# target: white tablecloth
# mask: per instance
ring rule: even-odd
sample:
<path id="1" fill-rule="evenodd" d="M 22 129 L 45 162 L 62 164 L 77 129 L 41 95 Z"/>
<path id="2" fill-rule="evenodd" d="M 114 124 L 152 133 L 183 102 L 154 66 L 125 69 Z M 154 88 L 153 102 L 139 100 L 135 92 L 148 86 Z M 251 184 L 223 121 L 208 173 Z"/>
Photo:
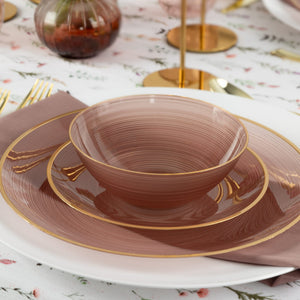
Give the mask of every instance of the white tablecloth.
<path id="1" fill-rule="evenodd" d="M 105 89 L 127 89 L 141 86 L 145 76 L 151 72 L 179 65 L 179 51 L 166 43 L 165 35 L 168 30 L 179 25 L 179 19 L 169 18 L 159 5 L 157 0 L 138 1 L 130 0 L 118 0 L 123 16 L 121 31 L 115 43 L 109 48 L 94 58 L 82 60 L 73 60 L 61 58 L 42 45 L 35 32 L 33 16 L 36 5 L 28 0 L 9 0 L 18 7 L 18 15 L 12 20 L 4 24 L 0 36 L 0 87 L 12 90 L 10 102 L 6 109 L 6 113 L 13 111 L 37 78 L 53 82 L 56 90 L 70 91 L 72 95 L 83 100 L 91 94 L 96 95 Z M 186 66 L 201 69 L 228 80 L 252 96 L 256 101 L 278 106 L 291 111 L 300 112 L 300 63 L 281 59 L 270 54 L 273 49 L 282 48 L 298 52 L 300 48 L 300 32 L 285 25 L 272 16 L 264 7 L 262 3 L 258 2 L 249 7 L 234 11 L 226 15 L 219 11 L 231 2 L 230 0 L 219 0 L 207 17 L 208 22 L 228 27 L 238 35 L 238 44 L 228 51 L 212 54 L 186 53 Z M 293 300 L 300 299 L 300 281 L 277 287 L 269 287 L 261 283 L 250 283 L 237 286 L 214 288 L 199 287 L 199 289 L 189 290 L 150 289 L 99 281 L 60 271 L 25 257 L 0 243 L 0 299 L 34 299 L 57 300 L 70 299 L 75 300 L 118 299 L 139 300 L 194 299 L 202 298 L 209 299 L 252 299 Z"/>

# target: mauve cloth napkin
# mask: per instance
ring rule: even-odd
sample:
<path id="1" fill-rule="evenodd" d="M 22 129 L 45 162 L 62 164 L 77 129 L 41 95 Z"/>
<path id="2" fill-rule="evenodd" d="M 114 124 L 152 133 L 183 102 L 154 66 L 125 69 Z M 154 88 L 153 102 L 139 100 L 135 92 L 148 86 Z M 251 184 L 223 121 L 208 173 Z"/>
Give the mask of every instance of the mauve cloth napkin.
<path id="1" fill-rule="evenodd" d="M 287 231 L 279 236 L 261 244 L 237 251 L 215 256 L 214 258 L 240 262 L 277 266 L 292 267 L 296 267 L 297 270 L 281 276 L 262 281 L 270 285 L 277 285 L 294 281 L 300 279 L 300 222 Z M 59 92 L 45 100 L 0 118 L 0 128 L 2 128 L 0 136 L 0 156 L 4 152 L 9 145 L 14 140 L 25 131 L 40 123 L 58 115 L 87 107 L 86 105 L 68 94 L 64 92 Z"/>
<path id="2" fill-rule="evenodd" d="M 267 280 L 263 282 L 269 285 L 274 286 L 285 283 L 300 280 L 300 221 L 298 223 L 285 232 L 270 240 L 254 246 L 240 250 L 220 255 L 214 256 L 216 258 L 220 258 L 226 260 L 249 263 L 255 264 L 297 268 L 295 271 L 273 278 Z"/>
<path id="3" fill-rule="evenodd" d="M 67 93 L 63 92 L 59 92 L 51 96 L 45 101 L 41 101 L 5 116 L 0 118 L 0 122 L 2 130 L 0 136 L 0 154 L 1 156 L 8 146 L 20 135 L 27 130 L 53 117 L 72 111 L 84 108 L 87 106 L 71 96 Z"/>

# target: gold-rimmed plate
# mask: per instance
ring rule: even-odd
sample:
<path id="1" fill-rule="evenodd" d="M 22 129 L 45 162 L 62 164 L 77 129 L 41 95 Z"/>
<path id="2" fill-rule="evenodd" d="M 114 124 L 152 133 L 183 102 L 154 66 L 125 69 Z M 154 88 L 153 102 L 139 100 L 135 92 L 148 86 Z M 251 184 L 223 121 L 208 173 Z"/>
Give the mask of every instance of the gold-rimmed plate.
<path id="1" fill-rule="evenodd" d="M 247 149 L 237 163 L 235 167 L 221 183 L 206 195 L 201 197 L 196 201 L 189 202 L 186 204 L 176 208 L 160 210 L 153 210 L 134 206 L 116 196 L 101 186 L 83 165 L 73 145 L 68 141 L 56 150 L 50 159 L 47 170 L 48 180 L 51 187 L 58 197 L 66 203 L 77 210 L 89 216 L 114 224 L 135 228 L 140 228 L 158 230 L 174 230 L 194 228 L 208 226 L 226 221 L 244 213 L 257 204 L 266 192 L 268 185 L 268 176 L 266 168 L 261 159 L 251 149 Z"/>
<path id="2" fill-rule="evenodd" d="M 26 132 L 11 144 L 2 157 L 0 165 L 1 169 L 0 189 L 5 200 L 19 215 L 36 227 L 53 236 L 68 242 L 88 248 L 116 254 L 147 257 L 187 257 L 219 254 L 241 249 L 258 244 L 282 233 L 299 221 L 300 189 L 300 166 L 299 157 L 300 151 L 296 146 L 273 131 L 250 121 L 243 119 L 249 133 L 249 146 L 262 158 L 268 169 L 270 176 L 270 183 L 265 195 L 252 209 L 234 219 L 207 227 L 171 231 L 161 230 L 149 230 L 117 226 L 85 215 L 73 209 L 60 200 L 51 189 L 47 180 L 46 169 L 49 156 L 57 145 L 61 144 L 68 138 L 68 126 L 74 115 L 68 114 L 48 121 Z M 40 154 L 39 160 L 37 155 L 31 156 L 32 153 Z M 15 158 L 21 156 L 21 161 Z"/>

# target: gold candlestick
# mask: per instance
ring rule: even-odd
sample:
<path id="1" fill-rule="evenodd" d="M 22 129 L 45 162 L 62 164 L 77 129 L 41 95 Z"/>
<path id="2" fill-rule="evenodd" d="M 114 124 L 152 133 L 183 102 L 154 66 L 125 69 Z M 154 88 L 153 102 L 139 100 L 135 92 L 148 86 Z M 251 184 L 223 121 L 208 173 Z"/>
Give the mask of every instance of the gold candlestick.
<path id="1" fill-rule="evenodd" d="M 179 86 L 180 88 L 184 88 L 185 78 L 185 62 L 186 42 L 186 0 L 182 0 L 181 5 L 181 22 L 180 33 L 181 31 L 180 38 L 180 59 L 179 78 Z"/>
<path id="2" fill-rule="evenodd" d="M 186 12 L 186 0 L 181 0 L 181 23 L 178 37 L 179 41 L 180 55 L 180 67 L 161 70 L 150 74 L 143 80 L 143 85 L 147 87 L 168 87 L 191 88 L 205 90 L 211 90 L 210 83 L 212 79 L 218 79 L 211 74 L 195 69 L 191 69 L 185 68 L 185 58 L 187 39 Z M 201 17 L 201 21 L 205 29 L 205 10 L 206 0 L 203 0 L 202 3 L 202 10 Z M 200 34 L 201 47 L 205 47 L 206 43 L 205 39 L 203 39 L 204 34 Z"/>
<path id="3" fill-rule="evenodd" d="M 185 68 L 185 59 L 187 35 L 186 16 L 186 0 L 181 0 L 181 22 L 179 39 L 180 51 L 180 68 L 174 68 L 164 69 L 150 74 L 143 80 L 143 85 L 147 87 L 171 87 L 188 88 L 205 90 L 234 95 L 252 99 L 249 95 L 224 79 L 215 76 L 209 73 L 196 69 Z M 202 9 L 201 18 L 201 31 L 198 35 L 201 49 L 207 49 L 207 25 L 205 21 L 206 4 L 206 0 L 203 0 L 201 5 Z"/>
<path id="4" fill-rule="evenodd" d="M 200 40 L 200 48 L 203 50 L 205 47 L 205 25 L 206 5 L 206 0 L 204 0 L 202 1 L 201 10 L 201 16 L 200 21 L 201 25 L 201 29 L 200 33 L 201 33 L 199 38 Z"/>
<path id="5" fill-rule="evenodd" d="M 186 37 L 187 42 L 186 47 L 187 51 L 195 52 L 206 53 L 218 52 L 227 50 L 235 45 L 237 41 L 237 37 L 235 33 L 227 28 L 221 26 L 208 24 L 206 22 L 206 0 L 202 0 L 201 7 L 201 19 L 200 24 L 192 24 L 187 26 L 187 30 Z M 180 27 L 176 27 L 168 32 L 167 36 L 167 40 L 169 44 L 177 48 L 180 48 Z"/>

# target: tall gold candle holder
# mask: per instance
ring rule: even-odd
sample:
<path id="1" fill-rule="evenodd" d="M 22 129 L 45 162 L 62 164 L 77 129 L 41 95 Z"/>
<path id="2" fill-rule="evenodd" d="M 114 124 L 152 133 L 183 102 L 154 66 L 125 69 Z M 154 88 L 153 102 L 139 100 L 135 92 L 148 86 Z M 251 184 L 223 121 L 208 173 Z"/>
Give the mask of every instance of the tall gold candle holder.
<path id="1" fill-rule="evenodd" d="M 219 52 L 227 50 L 235 45 L 237 41 L 237 37 L 235 33 L 229 29 L 218 25 L 206 24 L 206 13 L 207 9 L 206 2 L 208 0 L 202 0 L 201 5 L 200 24 L 195 24 L 187 25 L 186 42 L 186 49 L 187 51 L 203 53 L 210 53 Z M 176 27 L 168 32 L 167 36 L 167 40 L 169 44 L 175 47 L 180 48 L 180 27 Z"/>
<path id="2" fill-rule="evenodd" d="M 5 22 L 11 19 L 16 16 L 17 12 L 17 7 L 13 4 L 9 2 L 5 1 L 4 2 L 4 16 L 3 21 Z"/>
<path id="3" fill-rule="evenodd" d="M 214 52 L 223 51 L 235 45 L 237 38 L 235 34 L 229 30 L 215 25 L 207 25 L 205 21 L 206 19 L 206 0 L 202 0 L 201 7 L 201 25 L 186 25 L 186 11 L 187 9 L 186 0 L 181 0 L 181 26 L 173 29 L 169 32 L 167 37 L 170 44 L 180 48 L 180 67 L 161 70 L 150 74 L 144 79 L 143 84 L 146 87 L 168 87 L 191 88 L 205 90 L 211 90 L 211 85 L 219 79 L 212 74 L 196 69 L 185 68 L 185 54 L 187 50 L 201 52 Z M 223 43 L 223 37 L 224 37 L 232 42 Z M 197 41 L 193 43 L 189 41 Z M 175 38 L 170 40 L 171 37 Z"/>

